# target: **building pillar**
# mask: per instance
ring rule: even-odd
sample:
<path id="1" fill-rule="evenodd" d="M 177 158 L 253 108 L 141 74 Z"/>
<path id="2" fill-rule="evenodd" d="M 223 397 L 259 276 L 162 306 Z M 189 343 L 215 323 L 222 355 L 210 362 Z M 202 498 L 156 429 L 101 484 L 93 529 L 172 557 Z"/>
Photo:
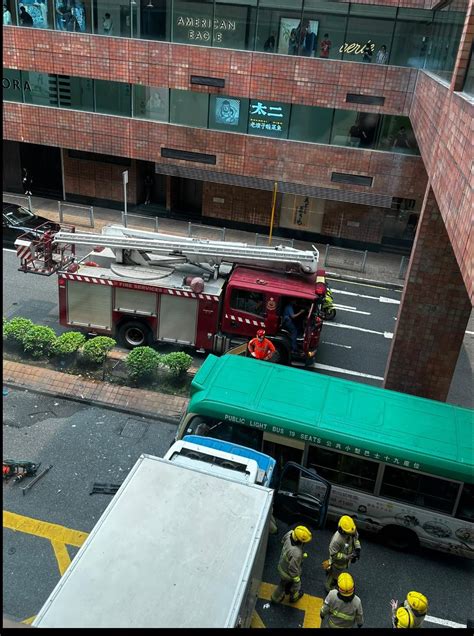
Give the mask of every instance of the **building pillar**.
<path id="1" fill-rule="evenodd" d="M 390 389 L 441 401 L 446 400 L 471 311 L 471 302 L 467 292 L 432 189 L 428 185 L 411 256 L 394 335 L 385 373 L 384 387 Z"/>

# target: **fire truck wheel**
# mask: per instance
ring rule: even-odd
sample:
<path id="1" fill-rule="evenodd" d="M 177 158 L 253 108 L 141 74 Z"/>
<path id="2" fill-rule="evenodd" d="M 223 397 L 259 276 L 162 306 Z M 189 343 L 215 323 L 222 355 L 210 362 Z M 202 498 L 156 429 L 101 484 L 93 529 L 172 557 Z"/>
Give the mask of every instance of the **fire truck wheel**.
<path id="1" fill-rule="evenodd" d="M 139 321 L 127 321 L 121 325 L 118 331 L 118 336 L 121 344 L 128 349 L 132 349 L 139 346 L 148 346 L 151 342 L 151 333 L 149 327 L 145 324 Z"/>

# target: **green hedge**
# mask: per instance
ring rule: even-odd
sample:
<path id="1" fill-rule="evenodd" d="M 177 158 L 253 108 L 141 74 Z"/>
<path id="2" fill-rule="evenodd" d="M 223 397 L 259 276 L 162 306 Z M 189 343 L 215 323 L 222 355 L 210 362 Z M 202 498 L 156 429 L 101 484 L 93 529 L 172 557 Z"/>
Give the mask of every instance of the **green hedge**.
<path id="1" fill-rule="evenodd" d="M 179 377 L 185 374 L 192 365 L 193 359 L 189 354 L 182 352 L 172 352 L 161 357 L 161 364 L 167 367 L 172 375 L 176 377 Z"/>
<path id="2" fill-rule="evenodd" d="M 162 356 L 150 347 L 146 346 L 137 347 L 130 352 L 127 356 L 125 363 L 129 377 L 134 380 L 149 378 L 154 374 L 160 363 Z"/>
<path id="3" fill-rule="evenodd" d="M 116 345 L 116 341 L 112 338 L 105 336 L 96 336 L 85 343 L 82 349 L 83 360 L 87 363 L 100 365 L 106 360 L 108 352 Z"/>
<path id="4" fill-rule="evenodd" d="M 60 335 L 56 340 L 52 348 L 52 353 L 57 356 L 61 356 L 70 355 L 74 353 L 83 346 L 86 341 L 86 337 L 81 333 L 72 331 L 73 332 L 66 332 Z"/>
<path id="5" fill-rule="evenodd" d="M 23 344 L 25 352 L 30 353 L 33 357 L 38 358 L 51 355 L 50 354 L 57 338 L 54 330 L 49 327 L 38 325 L 33 325 L 26 333 L 23 337 Z"/>
<path id="6" fill-rule="evenodd" d="M 4 319 L 3 324 L 3 338 L 7 340 L 8 343 L 23 344 L 24 342 L 24 338 L 35 325 L 31 320 L 21 317 L 16 317 L 9 320 Z"/>

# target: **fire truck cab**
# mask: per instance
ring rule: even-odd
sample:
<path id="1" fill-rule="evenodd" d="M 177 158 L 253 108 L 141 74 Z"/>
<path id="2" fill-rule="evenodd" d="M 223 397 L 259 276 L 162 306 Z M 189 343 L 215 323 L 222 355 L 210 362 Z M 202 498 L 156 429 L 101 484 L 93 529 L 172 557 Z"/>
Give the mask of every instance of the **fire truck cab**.
<path id="1" fill-rule="evenodd" d="M 324 279 L 324 270 L 317 270 L 318 250 L 306 251 L 285 247 L 249 246 L 245 244 L 202 240 L 128 229 L 121 226 L 106 226 L 101 234 L 79 233 L 70 227 L 59 231 L 45 243 L 40 239 L 31 242 L 25 235 L 15 242 L 21 262 L 20 270 L 45 275 L 58 273 L 60 324 L 92 333 L 116 337 L 123 346 L 130 348 L 162 342 L 191 346 L 204 351 L 220 354 L 253 338 L 258 329 L 264 328 L 278 350 L 275 358 L 284 365 L 296 360 L 309 364 L 314 358 L 319 342 L 322 323 L 319 312 L 322 300 L 317 282 Z M 296 309 L 304 309 L 298 328 L 298 354 L 291 356 L 291 340 L 281 321 L 283 310 L 291 299 Z M 79 261 L 74 255 L 76 245 L 90 245 L 94 248 Z"/>

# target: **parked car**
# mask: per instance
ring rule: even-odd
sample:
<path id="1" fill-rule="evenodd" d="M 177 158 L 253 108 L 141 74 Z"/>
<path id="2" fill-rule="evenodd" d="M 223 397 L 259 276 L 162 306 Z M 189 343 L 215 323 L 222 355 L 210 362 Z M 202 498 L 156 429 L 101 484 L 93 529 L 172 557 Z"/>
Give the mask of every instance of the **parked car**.
<path id="1" fill-rule="evenodd" d="M 3 202 L 3 246 L 14 248 L 14 242 L 18 237 L 26 232 L 31 232 L 33 235 L 37 233 L 33 231 L 39 226 L 43 225 L 39 233 L 43 233 L 47 228 L 57 232 L 59 225 L 42 216 L 37 215 L 26 208 L 21 206 L 5 202 Z"/>

